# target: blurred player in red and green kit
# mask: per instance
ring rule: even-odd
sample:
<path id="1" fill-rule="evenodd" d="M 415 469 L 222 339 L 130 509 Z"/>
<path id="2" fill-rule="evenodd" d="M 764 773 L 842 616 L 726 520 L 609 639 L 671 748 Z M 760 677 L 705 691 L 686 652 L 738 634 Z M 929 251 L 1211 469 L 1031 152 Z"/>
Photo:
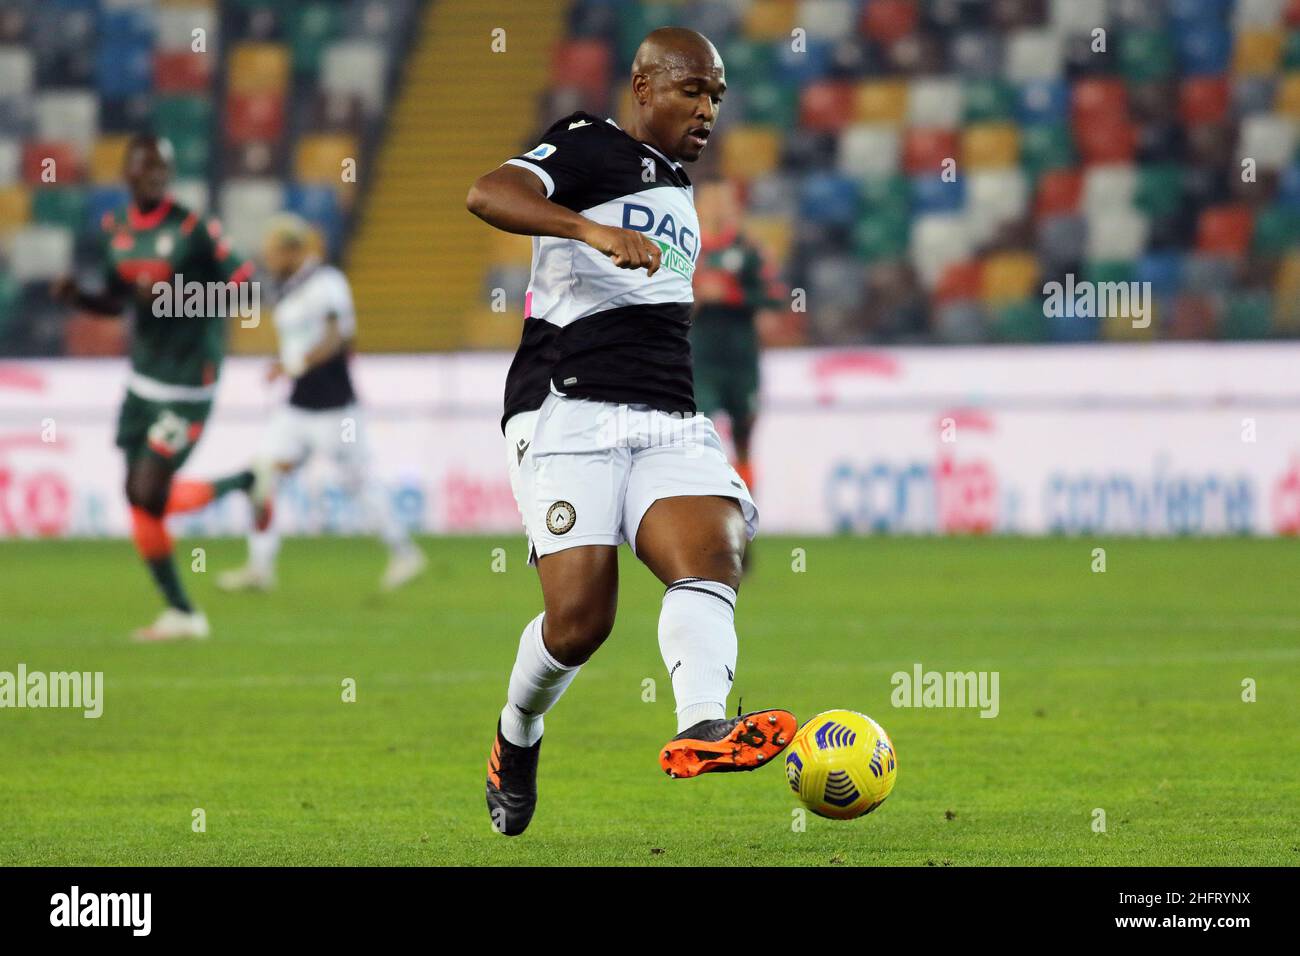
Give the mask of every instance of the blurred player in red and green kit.
<path id="1" fill-rule="evenodd" d="M 784 307 L 784 292 L 758 248 L 744 236 L 741 224 L 743 209 L 737 186 L 727 180 L 713 180 L 696 187 L 694 197 L 702 234 L 701 252 L 694 276 L 695 308 L 690 336 L 694 366 L 694 394 L 698 412 L 712 417 L 723 410 L 730 419 L 738 473 L 751 491 L 755 486 L 749 449 L 757 413 L 759 385 L 759 339 L 755 319 L 760 310 Z"/>
<path id="2" fill-rule="evenodd" d="M 250 278 L 254 267 L 232 251 L 217 221 L 182 207 L 167 191 L 172 169 L 171 143 L 148 134 L 136 134 L 127 144 L 124 173 L 131 200 L 123 210 L 107 213 L 102 221 L 105 276 L 103 292 L 87 293 L 69 276 L 54 282 L 55 299 L 92 314 L 116 319 L 130 306 L 133 317 L 130 377 L 118 421 L 116 442 L 127 458 L 126 496 L 130 506 L 134 541 L 167 605 L 153 625 L 134 632 L 137 639 L 150 641 L 208 637 L 207 617 L 190 603 L 178 575 L 164 518 L 169 514 L 197 509 L 230 490 L 247 490 L 253 482 L 251 471 L 215 481 L 173 479 L 195 447 L 211 410 L 226 342 L 225 315 L 191 314 L 178 303 L 156 311 L 154 284 L 224 283 L 232 291 Z"/>

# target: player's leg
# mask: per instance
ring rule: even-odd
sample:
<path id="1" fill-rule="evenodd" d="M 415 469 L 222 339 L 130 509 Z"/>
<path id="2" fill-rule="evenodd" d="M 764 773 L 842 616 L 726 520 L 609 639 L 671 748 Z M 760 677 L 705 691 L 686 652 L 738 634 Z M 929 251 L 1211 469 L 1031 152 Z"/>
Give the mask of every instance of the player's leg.
<path id="1" fill-rule="evenodd" d="M 117 444 L 125 451 L 127 462 L 125 492 L 131 515 L 133 540 L 167 606 L 152 626 L 134 632 L 137 640 L 159 640 L 208 637 L 209 630 L 206 617 L 194 608 L 181 582 L 173 557 L 173 542 L 164 524 L 175 472 L 184 462 L 193 449 L 210 408 L 210 403 L 165 404 L 147 401 L 129 392 L 119 419 Z"/>
<path id="2" fill-rule="evenodd" d="M 625 532 L 639 557 L 666 586 L 659 622 L 660 647 L 677 703 L 678 735 L 660 751 L 660 765 L 672 776 L 687 777 L 714 770 L 746 770 L 762 765 L 782 750 L 795 732 L 794 716 L 784 711 L 762 711 L 726 719 L 726 701 L 735 675 L 738 645 L 734 617 L 745 549 L 757 526 L 757 511 L 746 487 L 726 460 L 715 431 L 705 417 L 681 420 L 679 433 L 673 434 L 663 416 L 651 433 L 665 436 L 659 445 L 634 452 L 626 499 Z"/>
<path id="3" fill-rule="evenodd" d="M 584 664 L 612 632 L 617 602 L 617 548 L 613 546 L 582 546 L 545 555 L 537 561 L 545 609 L 524 627 L 509 681 L 506 703 L 500 714 L 495 742 L 488 760 L 487 803 L 494 827 L 505 835 L 518 835 L 529 825 L 537 802 L 536 775 L 545 715 L 563 695 Z"/>

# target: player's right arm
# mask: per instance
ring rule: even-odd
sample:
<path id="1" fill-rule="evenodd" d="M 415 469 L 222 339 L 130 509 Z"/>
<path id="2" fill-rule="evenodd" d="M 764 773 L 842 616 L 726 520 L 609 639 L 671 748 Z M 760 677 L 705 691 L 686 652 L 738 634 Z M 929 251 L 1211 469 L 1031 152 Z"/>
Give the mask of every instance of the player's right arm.
<path id="1" fill-rule="evenodd" d="M 99 293 L 88 293 L 79 287 L 74 275 L 66 275 L 56 279 L 51 283 L 50 294 L 54 301 L 97 316 L 113 318 L 119 317 L 128 304 L 133 290 L 118 274 L 109 253 L 108 244 L 116 226 L 116 220 L 112 213 L 106 212 L 101 222 L 100 253 L 104 266 L 104 290 Z"/>
<path id="2" fill-rule="evenodd" d="M 566 207 L 547 199 L 547 186 L 534 172 L 516 165 L 504 165 L 476 179 L 469 192 L 466 204 L 469 211 L 491 225 L 506 232 L 535 236 L 550 236 L 584 242 L 610 258 L 615 266 L 630 269 L 647 268 L 647 276 L 653 275 L 660 266 L 661 250 L 641 233 L 597 223 Z"/>

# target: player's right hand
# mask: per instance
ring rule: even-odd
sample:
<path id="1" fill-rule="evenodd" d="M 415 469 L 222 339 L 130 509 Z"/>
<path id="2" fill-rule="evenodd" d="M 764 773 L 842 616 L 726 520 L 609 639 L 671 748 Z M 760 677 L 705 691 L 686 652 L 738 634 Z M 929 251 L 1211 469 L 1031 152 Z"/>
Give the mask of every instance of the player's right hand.
<path id="1" fill-rule="evenodd" d="M 280 377 L 286 373 L 280 360 L 276 359 L 271 362 L 266 371 L 265 380 L 268 383 L 273 383 Z"/>
<path id="2" fill-rule="evenodd" d="M 647 268 L 647 277 L 653 276 L 660 266 L 661 249 L 641 232 L 593 223 L 588 229 L 583 241 L 611 259 L 614 265 L 620 268 L 631 269 Z"/>

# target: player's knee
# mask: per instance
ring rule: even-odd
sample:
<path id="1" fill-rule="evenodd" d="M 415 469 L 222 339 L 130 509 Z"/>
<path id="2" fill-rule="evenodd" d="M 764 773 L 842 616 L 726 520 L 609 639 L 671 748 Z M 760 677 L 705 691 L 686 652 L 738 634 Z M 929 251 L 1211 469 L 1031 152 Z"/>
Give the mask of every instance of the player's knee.
<path id="1" fill-rule="evenodd" d="M 162 516 L 165 512 L 168 493 L 168 484 L 147 471 L 131 469 L 128 474 L 125 489 L 126 497 L 129 504 L 157 517 Z"/>
<path id="2" fill-rule="evenodd" d="M 564 599 L 547 605 L 543 628 L 545 643 L 549 651 L 562 665 L 571 666 L 583 663 L 599 648 L 613 630 L 615 615 L 615 602 Z"/>

